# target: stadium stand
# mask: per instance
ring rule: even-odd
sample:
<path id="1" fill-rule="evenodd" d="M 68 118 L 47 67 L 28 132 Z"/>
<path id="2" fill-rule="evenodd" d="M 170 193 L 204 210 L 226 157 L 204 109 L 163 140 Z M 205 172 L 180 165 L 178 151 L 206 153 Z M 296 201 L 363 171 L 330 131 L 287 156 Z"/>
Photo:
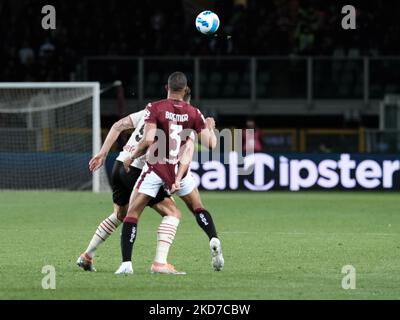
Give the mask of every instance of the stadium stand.
<path id="1" fill-rule="evenodd" d="M 156 6 L 144 1 L 118 3 L 114 1 L 105 1 L 100 11 L 96 1 L 91 0 L 74 3 L 57 0 L 52 2 L 57 8 L 58 27 L 56 32 L 50 33 L 34 26 L 40 23 L 40 18 L 37 14 L 44 2 L 24 0 L 16 1 L 5 0 L 0 3 L 0 27 L 14 31 L 2 36 L 0 47 L 0 60 L 7 63 L 0 73 L 0 80 L 31 81 L 49 81 L 70 80 L 72 73 L 76 72 L 76 66 L 84 56 L 101 55 L 201 55 L 322 55 L 357 58 L 361 56 L 392 55 L 400 53 L 400 46 L 398 42 L 399 28 L 396 23 L 388 30 L 381 32 L 380 27 L 384 23 L 376 19 L 385 19 L 386 24 L 396 22 L 400 4 L 390 0 L 393 10 L 387 11 L 382 2 L 359 1 L 357 14 L 359 27 L 356 31 L 348 33 L 336 27 L 341 19 L 340 2 L 326 6 L 325 2 L 310 1 L 286 0 L 265 1 L 261 0 L 249 0 L 247 6 L 235 5 L 233 0 L 216 3 L 216 10 L 224 13 L 220 16 L 224 23 L 220 33 L 232 36 L 230 42 L 221 37 L 209 41 L 196 32 L 192 25 L 192 21 L 185 13 L 186 1 L 176 0 L 161 2 Z M 358 68 L 351 64 L 340 66 L 345 69 L 344 78 L 346 86 L 341 92 L 344 96 L 357 92 L 357 84 L 354 75 Z M 230 75 L 231 84 L 222 91 L 228 94 L 235 91 L 235 76 Z M 173 18 L 166 23 L 166 15 Z M 75 19 L 69 19 L 72 11 Z M 167 39 L 161 34 L 170 34 Z"/>

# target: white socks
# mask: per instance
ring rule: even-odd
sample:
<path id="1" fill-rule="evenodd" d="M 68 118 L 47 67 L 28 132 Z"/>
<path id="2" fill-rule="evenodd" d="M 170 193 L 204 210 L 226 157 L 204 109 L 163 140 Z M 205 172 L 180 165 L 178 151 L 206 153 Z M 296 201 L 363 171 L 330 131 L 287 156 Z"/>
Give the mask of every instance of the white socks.
<path id="1" fill-rule="evenodd" d="M 156 255 L 154 261 L 160 264 L 166 264 L 169 250 L 174 240 L 178 226 L 180 221 L 178 218 L 171 216 L 165 216 L 162 220 L 157 232 L 157 244 Z"/>
<path id="2" fill-rule="evenodd" d="M 157 232 L 157 246 L 156 253 L 154 261 L 161 264 L 166 264 L 169 250 L 174 240 L 178 226 L 180 221 L 177 217 L 167 216 L 162 219 Z M 101 222 L 91 240 L 88 247 L 85 252 L 92 259 L 97 249 L 116 229 L 122 223 L 117 217 L 115 213 L 112 213 L 110 216 Z"/>
<path id="3" fill-rule="evenodd" d="M 96 250 L 100 245 L 102 243 L 111 235 L 122 222 L 118 219 L 116 214 L 112 213 L 110 216 L 101 222 L 91 240 L 88 247 L 85 252 L 92 259 L 94 255 Z"/>

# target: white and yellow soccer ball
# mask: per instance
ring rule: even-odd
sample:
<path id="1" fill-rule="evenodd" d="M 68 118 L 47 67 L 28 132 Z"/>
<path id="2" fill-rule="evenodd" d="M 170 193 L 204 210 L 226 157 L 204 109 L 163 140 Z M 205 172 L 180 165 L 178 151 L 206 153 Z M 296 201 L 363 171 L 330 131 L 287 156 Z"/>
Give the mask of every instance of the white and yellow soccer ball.
<path id="1" fill-rule="evenodd" d="M 211 11 L 207 10 L 202 12 L 197 16 L 196 21 L 195 20 L 197 30 L 202 33 L 208 35 L 215 33 L 218 29 L 220 24 L 220 21 L 218 15 Z"/>

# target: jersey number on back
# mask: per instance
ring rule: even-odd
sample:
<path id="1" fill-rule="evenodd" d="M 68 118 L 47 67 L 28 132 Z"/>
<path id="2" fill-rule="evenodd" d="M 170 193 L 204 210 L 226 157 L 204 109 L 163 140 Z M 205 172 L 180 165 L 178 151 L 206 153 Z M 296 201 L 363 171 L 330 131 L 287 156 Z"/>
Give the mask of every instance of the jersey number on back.
<path id="1" fill-rule="evenodd" d="M 144 123 L 135 137 L 136 142 L 138 142 L 142 139 L 144 132 Z"/>
<path id="2" fill-rule="evenodd" d="M 181 142 L 181 138 L 180 133 L 182 132 L 183 128 L 183 126 L 170 123 L 170 138 L 174 140 L 175 142 L 175 149 L 170 148 L 169 153 L 171 157 L 175 157 L 179 155 L 178 154 L 180 149 Z"/>

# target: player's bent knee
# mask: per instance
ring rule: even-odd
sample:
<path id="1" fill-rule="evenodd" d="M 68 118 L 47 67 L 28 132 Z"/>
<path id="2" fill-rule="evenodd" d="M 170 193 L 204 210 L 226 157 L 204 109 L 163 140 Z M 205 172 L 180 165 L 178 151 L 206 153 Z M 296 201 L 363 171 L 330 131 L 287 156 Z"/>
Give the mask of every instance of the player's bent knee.
<path id="1" fill-rule="evenodd" d="M 202 205 L 201 201 L 194 201 L 191 199 L 184 199 L 185 202 L 189 210 L 194 214 L 196 214 L 196 210 L 197 211 L 204 208 L 203 203 Z"/>
<path id="2" fill-rule="evenodd" d="M 152 208 L 158 212 L 161 216 L 172 216 L 181 219 L 181 212 L 180 212 L 172 198 L 164 198 L 164 200 L 153 205 Z"/>
<path id="3" fill-rule="evenodd" d="M 162 213 L 163 216 L 172 216 L 178 218 L 176 219 L 181 219 L 182 216 L 180 211 L 177 209 L 173 209 L 169 208 L 162 211 Z"/>
<path id="4" fill-rule="evenodd" d="M 139 220 L 140 215 L 141 214 L 136 211 L 128 211 L 127 215 L 125 216 L 124 221 L 127 219 L 134 219 Z"/>
<path id="5" fill-rule="evenodd" d="M 114 205 L 114 212 L 119 220 L 122 221 L 124 221 L 123 220 L 127 214 L 128 206 L 122 206 Z"/>
<path id="6" fill-rule="evenodd" d="M 175 218 L 181 219 L 182 217 L 182 215 L 179 209 L 176 208 L 176 211 L 175 209 L 172 216 L 177 217 Z"/>
<path id="7" fill-rule="evenodd" d="M 200 194 L 197 188 L 195 188 L 191 193 L 185 196 L 181 197 L 190 211 L 194 214 L 196 213 L 196 210 L 204 208 L 203 204 L 201 200 Z"/>
<path id="8" fill-rule="evenodd" d="M 173 213 L 168 216 L 172 216 L 180 220 L 181 220 L 182 216 L 180 211 L 176 211 L 178 212 L 171 212 Z"/>
<path id="9" fill-rule="evenodd" d="M 117 216 L 118 220 L 123 221 L 127 214 L 127 211 L 125 210 L 122 212 L 117 213 Z"/>
<path id="10" fill-rule="evenodd" d="M 150 207 L 156 211 L 156 212 L 160 214 L 161 217 L 164 217 L 168 215 L 165 208 L 162 204 L 163 203 L 158 203 L 153 205 Z"/>
<path id="11" fill-rule="evenodd" d="M 130 206 L 127 212 L 126 217 L 134 218 L 138 219 L 140 216 L 144 208 L 143 208 L 140 206 Z"/>

